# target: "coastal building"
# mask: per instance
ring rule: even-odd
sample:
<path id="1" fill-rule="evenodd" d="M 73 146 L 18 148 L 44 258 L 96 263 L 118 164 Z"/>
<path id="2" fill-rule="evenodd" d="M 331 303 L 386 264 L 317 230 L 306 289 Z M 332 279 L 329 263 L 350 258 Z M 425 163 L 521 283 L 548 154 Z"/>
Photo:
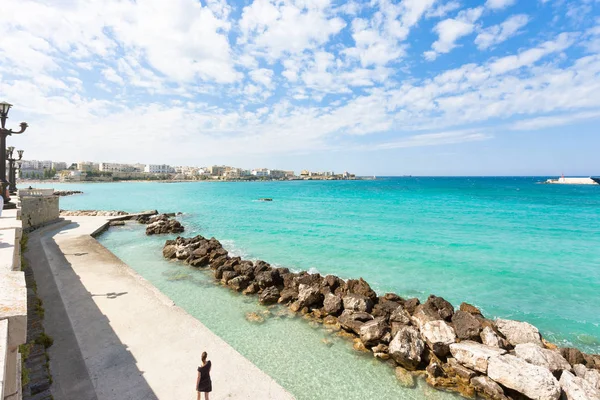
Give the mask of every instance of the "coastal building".
<path id="1" fill-rule="evenodd" d="M 282 179 L 286 177 L 286 172 L 282 170 L 270 170 L 270 177 L 274 179 Z"/>
<path id="2" fill-rule="evenodd" d="M 145 166 L 144 172 L 148 173 L 159 174 L 166 174 L 175 173 L 175 170 L 170 165 L 160 164 L 162 165 L 154 164 L 149 164 Z"/>
<path id="3" fill-rule="evenodd" d="M 215 166 L 217 165 L 208 168 L 210 175 L 215 176 L 223 176 L 227 167 L 225 166 Z"/>
<path id="4" fill-rule="evenodd" d="M 61 182 L 77 182 L 82 181 L 85 177 L 84 173 L 78 170 L 64 170 L 59 173 L 59 178 Z"/>
<path id="5" fill-rule="evenodd" d="M 77 163 L 77 170 L 85 172 L 94 171 L 98 171 L 99 169 L 99 164 L 97 163 L 81 161 Z"/>
<path id="6" fill-rule="evenodd" d="M 99 171 L 104 172 L 135 172 L 135 169 L 133 165 L 128 164 L 114 163 L 109 163 L 103 162 L 99 164 Z"/>
<path id="7" fill-rule="evenodd" d="M 252 175 L 258 177 L 270 177 L 271 175 L 271 170 L 264 168 L 260 168 L 258 169 L 253 169 L 251 172 Z"/>
<path id="8" fill-rule="evenodd" d="M 67 168 L 67 163 L 65 162 L 52 162 L 51 165 L 51 169 L 58 171 L 66 170 Z"/>

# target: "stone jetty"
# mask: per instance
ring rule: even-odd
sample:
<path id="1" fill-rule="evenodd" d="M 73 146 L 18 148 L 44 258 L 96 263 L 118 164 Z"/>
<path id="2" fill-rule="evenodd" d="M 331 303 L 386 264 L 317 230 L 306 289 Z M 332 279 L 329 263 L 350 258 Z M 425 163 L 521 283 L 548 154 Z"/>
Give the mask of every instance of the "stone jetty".
<path id="1" fill-rule="evenodd" d="M 422 375 L 432 387 L 457 392 L 468 398 L 478 396 L 494 400 L 519 399 L 552 400 L 600 400 L 600 355 L 585 354 L 574 348 L 560 348 L 544 340 L 538 329 L 529 323 L 502 319 L 491 320 L 484 317 L 478 308 L 463 302 L 458 309 L 441 297 L 432 295 L 423 303 L 417 298 L 405 299 L 393 293 L 378 295 L 363 278 L 346 280 L 333 275 L 323 276 L 306 272 L 292 272 L 287 268 L 274 268 L 264 261 L 252 261 L 230 256 L 217 239 L 197 236 L 190 238 L 179 237 L 174 240 L 167 240 L 163 248 L 163 256 L 167 259 L 181 261 L 193 267 L 209 270 L 225 287 L 249 295 L 257 295 L 260 303 L 266 305 L 279 303 L 315 322 L 321 323 L 353 341 L 355 350 L 372 352 L 373 356 L 394 367 L 400 384 L 413 383 L 413 375 Z"/>
<path id="2" fill-rule="evenodd" d="M 56 196 L 68 196 L 78 194 L 83 194 L 83 192 L 82 191 L 72 190 L 74 191 L 66 190 L 57 190 L 59 191 L 54 191 L 53 195 L 54 194 Z"/>
<path id="3" fill-rule="evenodd" d="M 158 215 L 150 216 L 146 215 L 138 216 L 137 221 L 143 224 L 147 224 L 146 231 L 146 235 L 180 233 L 184 232 L 184 228 L 182 224 L 178 221 L 170 218 L 176 214 L 160 214 Z"/>

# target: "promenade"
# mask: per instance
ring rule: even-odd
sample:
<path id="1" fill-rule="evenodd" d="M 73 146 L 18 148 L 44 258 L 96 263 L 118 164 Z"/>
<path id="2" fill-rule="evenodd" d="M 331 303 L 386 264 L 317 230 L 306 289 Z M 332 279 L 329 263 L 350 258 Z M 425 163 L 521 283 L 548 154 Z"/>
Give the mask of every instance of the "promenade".
<path id="1" fill-rule="evenodd" d="M 180 308 L 90 236 L 107 223 L 106 217 L 68 217 L 72 221 L 55 224 L 30 233 L 28 249 L 25 255 L 34 270 L 39 295 L 45 306 L 45 330 L 54 340 L 54 345 L 49 348 L 51 373 L 54 381 L 52 389 L 55 400 L 67 399 L 90 400 L 156 399 L 175 400 L 196 399 L 195 384 L 201 352 L 206 350 L 213 365 L 211 373 L 213 384 L 212 399 L 293 399 L 292 395 L 197 320 Z"/>

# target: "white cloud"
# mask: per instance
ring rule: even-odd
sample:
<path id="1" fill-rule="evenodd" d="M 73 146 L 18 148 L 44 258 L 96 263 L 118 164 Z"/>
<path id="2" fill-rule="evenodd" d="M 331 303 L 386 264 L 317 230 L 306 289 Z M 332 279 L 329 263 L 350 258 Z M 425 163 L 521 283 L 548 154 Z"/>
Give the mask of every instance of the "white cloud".
<path id="1" fill-rule="evenodd" d="M 433 31 L 438 34 L 438 39 L 432 45 L 432 50 L 424 52 L 424 57 L 430 61 L 435 60 L 439 54 L 448 53 L 457 46 L 456 41 L 463 37 L 472 33 L 475 28 L 475 23 L 481 16 L 483 12 L 483 7 L 479 7 L 461 11 L 456 18 L 451 18 L 441 21 L 434 27 Z"/>
<path id="2" fill-rule="evenodd" d="M 486 7 L 492 9 L 497 10 L 506 8 L 513 5 L 516 1 L 517 0 L 487 0 L 485 4 Z"/>
<path id="3" fill-rule="evenodd" d="M 493 138 L 492 134 L 477 132 L 479 131 L 452 131 L 448 132 L 444 132 L 428 134 L 423 134 L 411 136 L 401 140 L 374 145 L 372 149 L 391 149 L 413 147 L 436 146 L 486 140 Z"/>
<path id="4" fill-rule="evenodd" d="M 274 74 L 272 70 L 270 69 L 261 68 L 261 69 L 254 70 L 248 73 L 253 81 L 262 85 L 268 88 L 272 88 L 272 82 Z"/>
<path id="5" fill-rule="evenodd" d="M 287 54 L 299 54 L 305 50 L 315 48 L 327 42 L 331 36 L 338 33 L 346 24 L 344 20 L 338 17 L 331 16 L 331 5 L 329 0 L 255 0 L 248 6 L 244 7 L 239 25 L 243 35 L 239 42 L 247 45 L 254 54 L 263 56 L 272 61 L 276 60 Z"/>
<path id="6" fill-rule="evenodd" d="M 517 122 L 511 125 L 510 129 L 528 131 L 566 125 L 581 121 L 600 118 L 600 110 L 598 111 L 566 114 L 555 116 L 538 117 Z"/>
<path id="7" fill-rule="evenodd" d="M 495 74 L 501 74 L 527 66 L 530 66 L 538 61 L 543 57 L 547 55 L 565 50 L 573 44 L 575 37 L 573 34 L 566 33 L 562 33 L 554 40 L 545 42 L 537 47 L 523 51 L 516 55 L 507 56 L 496 60 L 490 66 L 491 72 Z"/>
<path id="8" fill-rule="evenodd" d="M 500 24 L 491 26 L 482 30 L 475 39 L 475 43 L 480 50 L 484 50 L 503 42 L 512 37 L 520 33 L 520 29 L 526 25 L 529 21 L 529 17 L 524 14 L 518 14 L 510 17 Z"/>

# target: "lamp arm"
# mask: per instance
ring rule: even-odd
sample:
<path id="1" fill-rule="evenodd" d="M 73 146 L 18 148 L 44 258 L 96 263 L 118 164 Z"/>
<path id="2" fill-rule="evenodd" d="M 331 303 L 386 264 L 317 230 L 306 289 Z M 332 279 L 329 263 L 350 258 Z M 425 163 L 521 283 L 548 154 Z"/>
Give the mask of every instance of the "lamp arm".
<path id="1" fill-rule="evenodd" d="M 16 132 L 11 129 L 12 130 L 8 130 L 9 134 L 9 135 L 16 134 L 21 134 L 27 129 L 28 125 L 27 123 L 23 122 L 20 125 L 20 131 Z"/>

